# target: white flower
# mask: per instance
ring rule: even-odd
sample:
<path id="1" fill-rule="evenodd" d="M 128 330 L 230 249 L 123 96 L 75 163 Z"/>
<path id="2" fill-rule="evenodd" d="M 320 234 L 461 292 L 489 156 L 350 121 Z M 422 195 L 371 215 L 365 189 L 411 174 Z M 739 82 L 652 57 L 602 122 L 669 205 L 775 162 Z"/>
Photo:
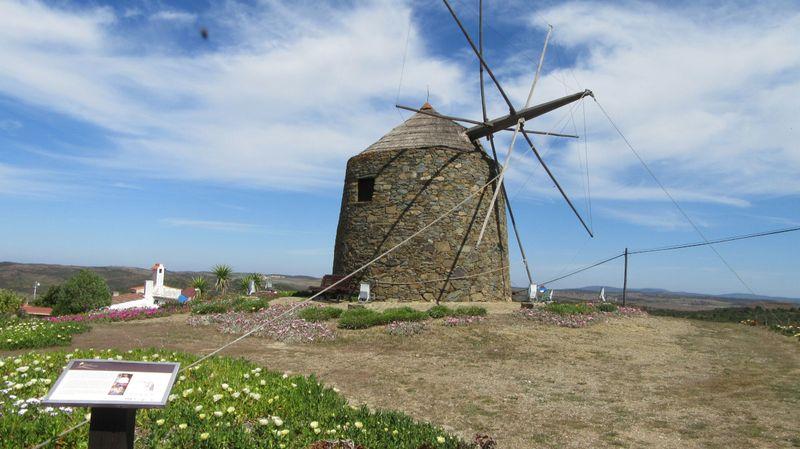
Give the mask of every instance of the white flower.
<path id="1" fill-rule="evenodd" d="M 200 434 L 200 438 L 201 440 L 205 440 L 209 438 L 209 433 L 205 432 Z"/>
<path id="2" fill-rule="evenodd" d="M 252 393 L 250 394 L 251 398 L 252 398 L 257 401 L 261 399 L 261 395 L 257 393 Z"/>
<path id="3" fill-rule="evenodd" d="M 200 420 L 204 420 L 206 418 L 206 414 L 204 413 L 202 413 L 198 415 L 198 417 Z"/>
<path id="4" fill-rule="evenodd" d="M 229 387 L 230 386 L 226 383 L 222 383 L 221 386 L 221 387 L 223 390 L 227 390 Z"/>
<path id="5" fill-rule="evenodd" d="M 194 409 L 197 413 L 198 412 L 203 409 L 203 406 L 201 405 L 199 405 L 194 408 Z"/>
<path id="6" fill-rule="evenodd" d="M 236 410 L 235 409 L 233 406 L 229 406 L 231 407 L 228 407 L 226 411 L 228 412 L 226 413 L 232 413 Z"/>
<path id="7" fill-rule="evenodd" d="M 185 390 L 182 393 L 182 395 L 184 398 L 190 395 L 193 391 L 194 390 L 190 388 Z"/>
<path id="8" fill-rule="evenodd" d="M 356 421 L 354 424 L 355 427 L 359 429 L 363 428 L 363 423 L 359 421 Z"/>
<path id="9" fill-rule="evenodd" d="M 313 421 L 310 423 L 310 427 L 313 429 L 315 429 L 319 427 L 319 423 L 317 421 Z"/>
<path id="10" fill-rule="evenodd" d="M 174 401 L 177 397 L 178 396 L 174 394 L 171 394 L 170 396 L 169 394 L 168 401 Z"/>
<path id="11" fill-rule="evenodd" d="M 217 402 L 223 398 L 223 395 L 219 394 L 216 394 L 212 396 L 213 401 L 216 402 Z"/>
<path id="12" fill-rule="evenodd" d="M 287 435 L 290 431 L 288 429 L 284 429 L 279 432 L 279 433 L 282 437 L 283 436 Z"/>
<path id="13" fill-rule="evenodd" d="M 286 379 L 290 376 L 286 373 L 285 372 L 282 376 L 283 379 Z"/>
<path id="14" fill-rule="evenodd" d="M 156 422 L 156 424 L 160 426 L 164 424 L 165 420 L 163 419 L 158 419 Z"/>
<path id="15" fill-rule="evenodd" d="M 272 420 L 275 425 L 280 427 L 281 426 L 283 425 L 283 421 L 280 417 L 276 416 L 272 416 Z"/>
<path id="16" fill-rule="evenodd" d="M 180 423 L 178 427 L 182 430 L 187 428 L 188 427 L 186 423 Z"/>
<path id="17" fill-rule="evenodd" d="M 263 425 L 267 425 L 269 424 L 269 420 L 266 418 L 261 418 L 258 420 L 259 424 Z"/>
<path id="18" fill-rule="evenodd" d="M 262 386 L 266 385 L 266 381 L 264 380 L 260 380 L 259 384 Z"/>
<path id="19" fill-rule="evenodd" d="M 322 430 L 318 428 L 314 428 L 313 430 L 315 434 L 319 434 L 321 431 Z"/>
<path id="20" fill-rule="evenodd" d="M 239 398 L 240 394 L 240 392 L 234 392 L 232 395 L 233 398 Z"/>
<path id="21" fill-rule="evenodd" d="M 29 367 L 27 366 L 22 366 L 17 368 L 16 367 L 16 371 L 23 373 L 29 370 Z"/>
<path id="22" fill-rule="evenodd" d="M 212 413 L 215 415 L 213 416 L 219 417 L 223 416 L 223 412 L 221 411 L 216 411 Z"/>
<path id="23" fill-rule="evenodd" d="M 445 439 L 443 436 L 438 436 L 437 438 L 437 442 L 441 444 L 445 443 L 446 440 Z"/>

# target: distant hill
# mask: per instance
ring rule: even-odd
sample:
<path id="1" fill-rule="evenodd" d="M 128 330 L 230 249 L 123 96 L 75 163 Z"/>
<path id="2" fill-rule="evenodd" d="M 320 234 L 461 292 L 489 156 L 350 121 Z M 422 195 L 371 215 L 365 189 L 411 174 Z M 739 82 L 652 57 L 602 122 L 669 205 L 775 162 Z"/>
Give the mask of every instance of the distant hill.
<path id="1" fill-rule="evenodd" d="M 69 265 L 43 264 L 32 264 L 9 262 L 0 262 L 0 288 L 15 290 L 31 297 L 34 283 L 38 281 L 41 285 L 37 291 L 44 294 L 50 286 L 63 283 L 81 269 L 89 269 L 104 278 L 112 291 L 127 292 L 130 287 L 143 285 L 146 280 L 151 278 L 151 270 L 147 268 L 111 266 L 93 267 L 88 267 Z M 321 279 L 308 276 L 298 276 L 278 274 L 270 274 L 273 278 L 273 287 L 282 290 L 302 290 L 312 285 L 319 285 Z M 203 276 L 212 281 L 214 276 L 209 272 L 185 271 L 175 271 L 167 270 L 165 284 L 181 288 L 189 285 L 192 277 Z M 242 277 L 247 273 L 234 273 L 234 278 Z"/>

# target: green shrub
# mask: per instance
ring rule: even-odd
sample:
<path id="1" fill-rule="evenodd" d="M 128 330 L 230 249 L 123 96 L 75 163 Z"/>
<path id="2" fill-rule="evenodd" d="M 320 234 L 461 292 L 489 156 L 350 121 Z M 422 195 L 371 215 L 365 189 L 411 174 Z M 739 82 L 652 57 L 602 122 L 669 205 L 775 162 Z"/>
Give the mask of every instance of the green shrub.
<path id="1" fill-rule="evenodd" d="M 389 324 L 394 321 L 422 321 L 429 318 L 428 312 L 420 311 L 407 307 L 389 308 L 382 312 L 378 312 L 370 309 L 363 308 L 349 309 L 343 312 L 340 318 L 338 327 L 346 329 L 362 329 L 374 326 Z"/>
<path id="2" fill-rule="evenodd" d="M 385 309 L 381 315 L 379 324 L 388 324 L 394 321 L 422 321 L 428 319 L 429 315 L 423 311 L 419 311 L 407 306 L 403 307 Z"/>
<path id="3" fill-rule="evenodd" d="M 255 298 L 245 299 L 241 298 L 241 299 L 234 301 L 231 306 L 231 310 L 242 312 L 254 312 L 268 307 L 271 299 L 265 298 Z"/>
<path id="4" fill-rule="evenodd" d="M 461 306 L 454 309 L 443 305 L 436 305 L 427 310 L 427 314 L 432 318 L 454 317 L 467 316 L 484 316 L 488 313 L 484 307 L 476 306 Z"/>
<path id="5" fill-rule="evenodd" d="M 587 305 L 583 304 L 559 303 L 552 303 L 545 306 L 545 310 L 562 315 L 587 314 L 591 313 L 590 309 Z"/>
<path id="6" fill-rule="evenodd" d="M 0 289 L 0 316 L 8 316 L 13 315 L 17 312 L 24 302 L 24 298 L 14 291 L 5 289 Z"/>
<path id="7" fill-rule="evenodd" d="M 453 312 L 451 316 L 484 316 L 487 314 L 487 310 L 483 307 L 477 306 L 463 306 L 461 307 L 457 307 Z"/>
<path id="8" fill-rule="evenodd" d="M 306 449 L 310 447 L 334 447 L 315 442 L 339 439 L 353 442 L 350 447 L 408 449 L 432 448 L 451 449 L 466 447 L 466 443 L 430 424 L 416 421 L 404 414 L 385 410 L 372 411 L 367 407 L 351 407 L 346 398 L 313 377 L 283 376 L 240 358 L 212 357 L 190 370 L 184 370 L 176 380 L 168 406 L 161 409 L 142 409 L 136 415 L 137 438 L 136 447 L 167 449 L 194 448 L 198 449 L 225 448 L 247 449 L 266 448 Z M 86 447 L 89 426 L 83 426 L 70 433 L 56 438 L 59 433 L 83 421 L 87 410 L 79 407 L 72 412 L 48 409 L 27 403 L 19 398 L 38 398 L 44 396 L 60 374 L 64 362 L 69 359 L 122 358 L 129 360 L 154 360 L 179 362 L 183 368 L 198 360 L 197 356 L 158 349 L 136 350 L 128 352 L 109 350 L 97 351 L 83 350 L 48 352 L 35 351 L 0 359 L 0 376 L 19 386 L 12 394 L 0 394 L 0 449 L 29 448 L 51 438 L 58 440 L 47 447 L 74 448 Z M 317 423 L 320 433 L 314 433 L 311 422 Z"/>
<path id="9" fill-rule="evenodd" d="M 192 314 L 200 315 L 218 313 L 223 313 L 229 310 L 229 304 L 225 302 L 210 301 L 208 302 L 203 302 L 197 303 L 192 305 L 191 310 Z"/>
<path id="10" fill-rule="evenodd" d="M 609 303 L 601 303 L 596 306 L 596 309 L 602 312 L 614 312 L 618 310 L 618 308 L 615 304 Z"/>
<path id="11" fill-rule="evenodd" d="M 338 318 L 343 314 L 343 310 L 338 308 L 327 306 L 322 307 L 309 307 L 301 309 L 297 316 L 307 321 L 313 322 L 326 321 L 332 319 Z"/>
<path id="12" fill-rule="evenodd" d="M 42 305 L 53 308 L 53 315 L 77 314 L 106 307 L 111 305 L 112 295 L 105 280 L 90 270 L 82 269 L 62 285 L 51 287 L 38 303 Z"/>
<path id="13" fill-rule="evenodd" d="M 453 310 L 448 307 L 444 305 L 436 305 L 427 310 L 427 314 L 432 318 L 442 318 L 446 316 L 452 316 Z"/>
<path id="14" fill-rule="evenodd" d="M 341 314 L 338 324 L 338 328 L 349 329 L 363 329 L 381 324 L 380 319 L 381 314 L 371 309 L 363 308 L 357 308 L 353 309 L 348 309 Z"/>

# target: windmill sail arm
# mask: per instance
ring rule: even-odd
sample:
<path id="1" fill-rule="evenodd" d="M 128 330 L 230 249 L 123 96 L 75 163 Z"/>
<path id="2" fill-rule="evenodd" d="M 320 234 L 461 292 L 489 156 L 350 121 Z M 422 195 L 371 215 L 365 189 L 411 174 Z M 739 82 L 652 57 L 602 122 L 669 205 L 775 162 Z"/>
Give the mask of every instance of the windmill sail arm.
<path id="1" fill-rule="evenodd" d="M 466 133 L 470 140 L 476 140 L 512 126 L 516 124 L 520 118 L 527 120 L 540 116 L 571 103 L 579 100 L 586 96 L 593 96 L 593 93 L 589 90 L 577 93 L 521 110 L 513 114 L 510 114 L 490 121 L 486 124 L 480 124 L 468 129 Z"/>

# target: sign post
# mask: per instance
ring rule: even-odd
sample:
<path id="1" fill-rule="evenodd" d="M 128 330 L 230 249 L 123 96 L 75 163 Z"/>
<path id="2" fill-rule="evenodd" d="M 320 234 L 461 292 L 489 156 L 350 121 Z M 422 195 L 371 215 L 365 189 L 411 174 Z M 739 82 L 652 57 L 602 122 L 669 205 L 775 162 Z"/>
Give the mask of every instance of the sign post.
<path id="1" fill-rule="evenodd" d="M 88 449 L 133 449 L 136 411 L 141 408 L 161 408 L 165 406 L 179 368 L 179 363 L 168 363 L 87 359 L 75 359 L 69 363 L 41 403 L 50 406 L 89 407 L 91 412 Z"/>

